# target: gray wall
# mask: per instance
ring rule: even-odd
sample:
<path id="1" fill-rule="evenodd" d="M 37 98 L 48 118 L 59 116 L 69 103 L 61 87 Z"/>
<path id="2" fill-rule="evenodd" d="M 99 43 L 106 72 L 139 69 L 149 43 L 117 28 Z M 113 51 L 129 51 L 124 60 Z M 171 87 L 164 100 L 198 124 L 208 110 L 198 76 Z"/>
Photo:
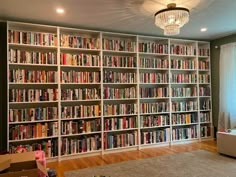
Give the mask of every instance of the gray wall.
<path id="1" fill-rule="evenodd" d="M 236 34 L 232 35 L 211 41 L 211 69 L 212 73 L 211 73 L 212 91 L 212 100 L 213 124 L 216 128 L 217 126 L 218 117 L 219 107 L 219 68 L 220 50 L 220 46 L 224 44 L 235 42 L 236 42 Z M 214 47 L 217 46 L 218 48 Z"/>

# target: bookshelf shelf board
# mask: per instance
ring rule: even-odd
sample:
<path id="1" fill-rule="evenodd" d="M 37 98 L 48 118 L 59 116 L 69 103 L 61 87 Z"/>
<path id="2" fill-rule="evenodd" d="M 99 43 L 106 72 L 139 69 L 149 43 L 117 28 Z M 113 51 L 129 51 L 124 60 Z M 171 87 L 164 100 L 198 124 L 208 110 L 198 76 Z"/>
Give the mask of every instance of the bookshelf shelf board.
<path id="1" fill-rule="evenodd" d="M 52 120 L 42 120 L 28 121 L 15 122 L 11 122 L 9 121 L 10 126 L 12 124 L 31 124 L 38 123 L 51 122 L 57 122 L 58 120 L 59 119 L 54 119 Z"/>
<path id="2" fill-rule="evenodd" d="M 78 120 L 91 119 L 99 119 L 102 117 L 95 116 L 93 117 L 82 117 L 78 118 L 80 117 L 74 118 L 61 118 L 61 121 L 67 121 L 74 120 Z"/>
<path id="3" fill-rule="evenodd" d="M 42 67 L 51 68 L 55 68 L 59 67 L 55 64 L 38 64 L 24 63 L 9 63 L 9 67 L 12 68 L 36 68 L 40 67 L 40 68 Z"/>
<path id="4" fill-rule="evenodd" d="M 163 144 L 163 145 L 171 142 L 169 141 L 165 141 L 161 142 L 151 143 L 145 144 L 141 144 L 141 146 L 152 146 L 159 145 Z"/>
<path id="5" fill-rule="evenodd" d="M 12 105 L 25 105 L 28 104 L 26 105 L 31 104 L 38 105 L 50 103 L 58 103 L 58 101 L 37 101 L 33 102 L 9 102 L 10 107 Z"/>
<path id="6" fill-rule="evenodd" d="M 169 83 L 140 83 L 140 85 L 169 85 Z"/>
<path id="7" fill-rule="evenodd" d="M 137 83 L 103 83 L 103 85 L 137 85 Z"/>
<path id="8" fill-rule="evenodd" d="M 177 57 L 190 58 L 194 58 L 198 56 L 194 55 L 186 55 L 174 54 L 170 54 L 170 57 Z"/>
<path id="9" fill-rule="evenodd" d="M 75 68 L 78 69 L 76 68 L 80 69 L 84 68 L 85 69 L 93 69 L 100 70 L 100 66 L 84 66 L 70 65 L 60 65 L 61 69 L 65 69 L 63 68 L 67 69 L 71 69 Z"/>
<path id="10" fill-rule="evenodd" d="M 197 83 L 169 83 L 172 85 L 197 85 Z"/>
<path id="11" fill-rule="evenodd" d="M 199 96 L 199 98 L 211 98 L 211 96 Z"/>
<path id="12" fill-rule="evenodd" d="M 15 88 L 19 88 L 24 89 L 29 88 L 33 89 L 31 88 L 54 88 L 59 84 L 55 83 L 16 83 L 13 82 L 9 83 L 9 88 L 11 89 Z"/>
<path id="13" fill-rule="evenodd" d="M 73 86 L 77 86 L 75 85 L 79 86 L 82 85 L 80 86 L 85 85 L 101 85 L 101 83 L 61 83 L 62 86 L 68 86 L 72 85 Z"/>
<path id="14" fill-rule="evenodd" d="M 205 136 L 203 137 L 200 138 L 206 140 L 213 138 L 210 136 Z"/>
<path id="15" fill-rule="evenodd" d="M 141 117 L 143 115 L 156 115 L 165 114 L 169 114 L 169 112 L 158 112 L 154 113 L 140 113 Z"/>
<path id="16" fill-rule="evenodd" d="M 139 70 L 143 70 L 154 71 L 168 71 L 170 69 L 168 68 L 139 68 Z"/>
<path id="17" fill-rule="evenodd" d="M 132 146 L 128 146 L 122 147 L 112 148 L 104 149 L 104 151 L 108 151 L 119 150 L 131 148 L 138 147 L 138 145 L 134 145 Z"/>
<path id="18" fill-rule="evenodd" d="M 210 72 L 210 69 L 198 69 L 199 72 Z"/>
<path id="19" fill-rule="evenodd" d="M 169 99 L 169 97 L 153 97 L 149 98 L 148 97 L 144 98 L 140 98 L 140 100 L 160 100 Z"/>
<path id="20" fill-rule="evenodd" d="M 192 71 L 190 72 L 196 72 L 198 70 L 196 69 L 178 69 L 172 68 L 170 69 L 172 72 L 177 71 L 185 72 L 184 71 L 188 72 Z"/>
<path id="21" fill-rule="evenodd" d="M 208 109 L 204 110 L 200 109 L 200 112 L 210 112 L 211 110 L 212 109 Z"/>
<path id="22" fill-rule="evenodd" d="M 121 117 L 132 116 L 137 116 L 137 114 L 123 114 L 121 115 L 105 115 L 102 117 L 107 118 Z"/>
<path id="23" fill-rule="evenodd" d="M 129 128 L 127 129 L 112 130 L 104 130 L 104 133 L 119 132 L 126 131 L 131 131 L 138 130 L 138 128 Z"/>
<path id="24" fill-rule="evenodd" d="M 172 111 L 172 114 L 181 113 L 185 113 L 198 112 L 198 110 L 190 110 L 188 111 Z"/>
<path id="25" fill-rule="evenodd" d="M 187 139 L 182 139 L 176 140 L 172 140 L 173 143 L 176 143 L 186 141 L 197 141 L 199 139 L 197 138 L 191 138 Z"/>
<path id="26" fill-rule="evenodd" d="M 198 123 L 189 123 L 187 124 L 172 124 L 172 127 L 187 126 L 192 125 L 198 125 Z"/>
<path id="27" fill-rule="evenodd" d="M 55 51 L 57 50 L 57 46 L 47 46 L 39 45 L 25 44 L 10 43 L 9 44 L 9 48 L 15 48 L 30 49 L 45 49 L 49 50 L 47 49 L 51 50 L 55 50 Z"/>
<path id="28" fill-rule="evenodd" d="M 112 70 L 117 70 L 115 69 L 120 70 L 137 70 L 137 68 L 135 67 L 114 67 L 110 66 L 112 67 L 107 66 L 103 66 L 103 69 Z"/>
<path id="29" fill-rule="evenodd" d="M 109 99 L 104 99 L 102 100 L 108 102 L 121 101 L 135 101 L 138 99 L 136 98 L 113 98 Z"/>
<path id="30" fill-rule="evenodd" d="M 62 104 L 67 103 L 76 103 L 89 102 L 99 102 L 102 100 L 100 99 L 93 99 L 89 100 L 61 100 L 61 102 Z"/>
<path id="31" fill-rule="evenodd" d="M 48 136 L 50 137 L 45 137 L 33 138 L 27 139 L 13 140 L 9 140 L 9 143 L 19 142 L 30 141 L 34 141 L 38 140 L 49 139 L 58 138 L 58 136 Z"/>
<path id="32" fill-rule="evenodd" d="M 56 162 L 57 161 L 59 157 L 58 156 L 55 156 L 51 157 L 46 157 L 46 161 L 49 162 Z"/>
<path id="33" fill-rule="evenodd" d="M 151 129 L 164 128 L 169 128 L 170 126 L 171 125 L 167 125 L 163 126 L 159 126 L 145 127 L 140 127 L 141 130 Z"/>
<path id="34" fill-rule="evenodd" d="M 71 154 L 67 154 L 61 155 L 61 158 L 69 157 L 76 156 L 84 154 L 84 155 L 87 154 L 95 153 L 103 151 L 100 149 L 98 150 L 96 150 L 84 152 L 80 152 Z"/>
<path id="35" fill-rule="evenodd" d="M 144 55 L 149 56 L 168 56 L 168 54 L 160 53 L 154 53 L 142 52 L 138 52 L 139 55 L 146 56 Z"/>
<path id="36" fill-rule="evenodd" d="M 211 57 L 209 56 L 198 56 L 198 58 L 202 58 L 203 59 Z"/>
<path id="37" fill-rule="evenodd" d="M 211 122 L 200 122 L 200 124 L 211 124 Z"/>
<path id="38" fill-rule="evenodd" d="M 171 97 L 171 99 L 195 99 L 199 97 L 196 96 L 190 96 L 186 97 Z"/>
<path id="39" fill-rule="evenodd" d="M 199 85 L 210 85 L 212 83 L 199 83 Z"/>
<path id="40" fill-rule="evenodd" d="M 61 137 L 66 137 L 79 136 L 88 135 L 97 134 L 101 134 L 101 131 L 98 131 L 94 132 L 88 132 L 84 133 L 72 134 L 61 135 Z"/>
<path id="41" fill-rule="evenodd" d="M 61 52 L 71 52 L 72 51 L 84 53 L 99 53 L 100 51 L 100 49 L 94 49 L 80 48 L 65 47 L 60 47 Z"/>
<path id="42" fill-rule="evenodd" d="M 135 56 L 136 52 L 128 51 L 120 51 L 110 50 L 106 50 L 104 49 L 102 50 L 104 54 L 110 54 L 114 55 L 117 54 L 129 54 L 127 55 L 134 54 Z"/>

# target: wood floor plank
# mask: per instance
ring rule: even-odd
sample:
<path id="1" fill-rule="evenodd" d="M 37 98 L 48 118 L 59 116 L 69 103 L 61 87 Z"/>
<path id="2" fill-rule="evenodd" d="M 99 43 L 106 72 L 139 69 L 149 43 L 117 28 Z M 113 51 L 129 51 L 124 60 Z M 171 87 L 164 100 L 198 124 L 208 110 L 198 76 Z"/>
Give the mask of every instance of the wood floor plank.
<path id="1" fill-rule="evenodd" d="M 186 152 L 198 150 L 202 149 L 205 150 L 217 153 L 217 150 L 216 141 L 210 140 L 209 141 L 205 141 L 186 144 L 181 144 L 177 145 L 167 146 L 151 148 L 145 148 L 140 150 L 136 150 L 120 152 L 106 154 L 102 155 L 98 155 L 86 157 L 81 157 L 76 159 L 66 160 L 58 162 L 52 162 L 47 164 L 48 169 L 49 168 L 53 168 L 57 170 L 57 177 L 64 177 L 64 172 L 74 170 L 86 168 L 103 165 L 122 162 L 125 161 L 132 160 L 141 159 L 159 156 L 164 155 L 169 155 L 182 152 Z"/>

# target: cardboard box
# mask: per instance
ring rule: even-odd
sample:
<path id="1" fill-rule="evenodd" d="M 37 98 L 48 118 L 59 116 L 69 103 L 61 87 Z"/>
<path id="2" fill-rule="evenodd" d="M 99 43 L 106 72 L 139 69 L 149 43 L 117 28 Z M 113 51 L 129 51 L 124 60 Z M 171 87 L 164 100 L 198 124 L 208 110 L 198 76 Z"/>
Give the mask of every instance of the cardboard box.
<path id="1" fill-rule="evenodd" d="M 45 167 L 43 165 L 36 161 L 34 152 L 27 152 L 23 153 L 13 154 L 0 155 L 0 177 L 36 177 L 38 176 L 38 172 L 40 171 L 47 176 L 47 171 Z"/>

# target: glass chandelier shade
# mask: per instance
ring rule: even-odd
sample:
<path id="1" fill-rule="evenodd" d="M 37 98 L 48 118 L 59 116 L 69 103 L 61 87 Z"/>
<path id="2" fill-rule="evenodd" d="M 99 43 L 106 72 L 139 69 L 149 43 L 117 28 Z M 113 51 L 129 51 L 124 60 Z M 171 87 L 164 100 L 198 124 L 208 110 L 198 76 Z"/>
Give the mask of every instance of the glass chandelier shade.
<path id="1" fill-rule="evenodd" d="M 167 8 L 159 11 L 155 14 L 155 23 L 156 25 L 164 30 L 164 35 L 176 35 L 180 33 L 180 28 L 186 24 L 189 20 L 189 10 L 185 8 L 180 7 L 176 7 L 176 4 L 173 3 L 168 5 Z"/>

